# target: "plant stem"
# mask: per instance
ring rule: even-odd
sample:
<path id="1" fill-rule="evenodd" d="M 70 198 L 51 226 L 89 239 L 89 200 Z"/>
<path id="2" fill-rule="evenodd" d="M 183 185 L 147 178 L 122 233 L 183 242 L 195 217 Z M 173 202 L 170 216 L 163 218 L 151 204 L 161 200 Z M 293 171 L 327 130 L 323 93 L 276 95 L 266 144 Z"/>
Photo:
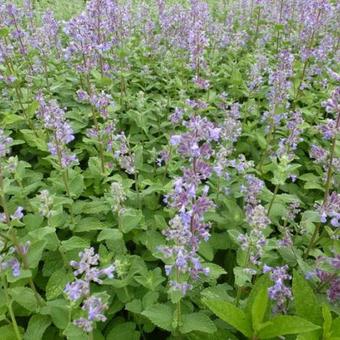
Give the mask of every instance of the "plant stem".
<path id="1" fill-rule="evenodd" d="M 260 23 L 261 11 L 261 7 L 258 8 L 257 18 L 256 27 L 255 33 L 255 37 L 254 44 L 257 40 L 259 31 Z"/>
<path id="2" fill-rule="evenodd" d="M 137 198 L 137 205 L 140 210 L 142 209 L 142 204 L 140 203 L 142 203 L 140 199 L 139 182 L 139 178 L 137 170 L 135 168 L 134 178 L 135 176 L 135 187 Z"/>
<path id="3" fill-rule="evenodd" d="M 307 68 L 309 65 L 310 60 L 309 57 L 307 57 L 304 63 L 302 74 L 299 83 L 294 100 L 294 104 L 296 102 L 301 92 L 301 86 L 304 80 L 306 74 Z M 308 50 L 309 50 L 313 47 L 315 35 L 317 31 L 316 28 L 312 31 L 308 46 Z M 321 8 L 318 13 L 316 21 L 318 23 L 321 13 Z M 317 28 L 317 25 L 316 26 Z"/>
<path id="4" fill-rule="evenodd" d="M 336 133 L 333 138 L 331 146 L 329 162 L 328 166 L 326 183 L 325 184 L 325 190 L 323 202 L 321 207 L 323 207 L 327 204 L 329 196 L 330 186 L 331 188 L 331 182 L 333 171 L 332 169 L 334 156 L 335 155 L 336 139 Z M 311 239 L 308 246 L 307 250 L 304 255 L 305 260 L 307 258 L 311 250 L 315 245 L 317 236 L 319 233 L 321 227 L 321 223 L 318 223 L 315 228 Z M 339 130 L 340 122 L 340 112 L 338 112 L 335 131 Z"/>
<path id="5" fill-rule="evenodd" d="M 4 291 L 6 299 L 6 302 L 11 319 L 13 328 L 15 333 L 16 337 L 17 340 L 22 340 L 22 337 L 19 330 L 12 307 L 12 302 L 10 298 L 8 293 L 8 289 L 7 282 L 4 276 L 2 276 L 2 279 Z"/>
<path id="6" fill-rule="evenodd" d="M 280 30 L 279 28 L 277 34 L 276 49 L 276 53 L 277 55 L 279 50 L 280 34 Z M 281 24 L 282 17 L 283 5 L 283 0 L 280 0 L 280 9 L 279 24 Z"/>
<path id="7" fill-rule="evenodd" d="M 28 259 L 27 258 L 27 254 L 22 252 L 21 249 L 20 244 L 16 236 L 15 232 L 12 232 L 10 238 L 14 245 L 18 254 L 22 261 L 23 267 L 26 270 L 30 270 L 29 267 Z M 45 304 L 45 302 L 39 294 L 31 277 L 28 278 L 29 284 L 34 294 L 36 300 L 39 306 L 41 306 Z"/>
<path id="8" fill-rule="evenodd" d="M 6 218 L 7 223 L 10 227 L 10 215 L 8 211 L 6 201 L 3 184 L 3 178 L 2 169 L 0 166 L 0 197 L 1 205 L 4 211 Z M 28 270 L 30 268 L 29 267 L 26 254 L 22 254 L 19 242 L 18 241 L 14 232 L 11 232 L 11 226 L 8 233 L 12 233 L 8 237 L 13 243 L 16 249 L 18 254 L 22 260 L 24 268 Z M 32 290 L 39 305 L 41 305 L 41 298 L 39 294 L 38 294 L 33 281 L 31 277 L 29 279 L 29 283 Z"/>
<path id="9" fill-rule="evenodd" d="M 275 187 L 272 199 L 271 200 L 268 208 L 267 215 L 269 216 L 270 213 L 274 202 L 276 197 L 279 190 L 280 185 L 279 187 L 278 183 Z"/>
<path id="10" fill-rule="evenodd" d="M 238 286 L 237 291 L 236 298 L 235 302 L 236 306 L 239 306 L 240 299 L 241 297 L 241 293 L 242 287 L 240 286 Z M 250 256 L 250 247 L 249 245 L 247 252 L 244 263 L 244 266 L 242 267 L 247 267 L 249 262 Z"/>

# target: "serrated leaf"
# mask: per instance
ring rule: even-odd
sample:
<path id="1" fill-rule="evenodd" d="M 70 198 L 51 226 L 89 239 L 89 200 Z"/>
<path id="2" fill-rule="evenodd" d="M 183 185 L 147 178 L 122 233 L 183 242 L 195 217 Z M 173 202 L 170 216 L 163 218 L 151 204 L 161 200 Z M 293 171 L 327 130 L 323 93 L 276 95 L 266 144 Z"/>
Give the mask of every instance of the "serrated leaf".
<path id="1" fill-rule="evenodd" d="M 67 326 L 70 320 L 69 319 L 69 308 L 68 303 L 67 301 L 63 299 L 59 299 L 59 300 L 48 301 L 46 305 L 47 306 L 42 307 L 40 311 L 41 314 L 50 316 L 54 325 L 58 328 L 61 329 L 65 329 Z"/>
<path id="2" fill-rule="evenodd" d="M 133 313 L 141 313 L 142 311 L 142 304 L 141 300 L 137 299 L 134 299 L 134 300 L 126 304 L 126 305 L 125 309 Z"/>
<path id="3" fill-rule="evenodd" d="M 9 291 L 11 296 L 14 301 L 29 311 L 34 312 L 37 308 L 37 301 L 33 291 L 29 288 L 25 287 L 14 287 L 16 288 L 11 288 Z"/>
<path id="4" fill-rule="evenodd" d="M 113 229 L 109 228 L 102 230 L 99 234 L 96 241 L 100 242 L 104 240 L 113 240 L 113 241 L 122 239 L 123 238 L 123 234 L 118 229 Z"/>
<path id="5" fill-rule="evenodd" d="M 70 251 L 76 249 L 83 249 L 89 247 L 90 243 L 89 241 L 79 237 L 75 236 L 74 236 L 69 239 L 61 242 L 62 246 L 61 245 L 61 250 L 65 252 Z"/>
<path id="6" fill-rule="evenodd" d="M 269 324 L 263 328 L 258 332 L 258 336 L 262 339 L 269 339 L 284 335 L 305 333 L 320 329 L 319 326 L 312 323 L 305 319 L 295 316 L 281 315 L 275 317 L 269 321 Z"/>
<path id="7" fill-rule="evenodd" d="M 36 268 L 38 265 L 42 257 L 42 254 L 44 250 L 47 243 L 48 242 L 44 240 L 40 240 L 40 241 L 35 242 L 30 246 L 29 251 L 27 255 L 28 265 L 29 263 L 29 268 Z"/>
<path id="8" fill-rule="evenodd" d="M 18 115 L 11 113 L 13 114 L 6 114 L 2 121 L 2 124 L 7 127 L 12 125 L 16 125 L 21 122 L 25 121 L 24 117 Z"/>
<path id="9" fill-rule="evenodd" d="M 268 275 L 263 275 L 257 279 L 254 286 L 252 288 L 247 300 L 245 311 L 247 314 L 251 314 L 252 306 L 258 293 L 262 288 L 263 287 L 269 287 L 271 283 L 271 280 L 270 280 Z"/>
<path id="10" fill-rule="evenodd" d="M 8 325 L 0 327 L 0 330 L 1 340 L 12 340 L 17 339 L 17 338 L 16 334 L 12 325 Z M 20 333 L 22 333 L 22 328 L 19 328 Z"/>
<path id="11" fill-rule="evenodd" d="M 198 331 L 206 333 L 214 333 L 217 329 L 215 325 L 206 314 L 199 312 L 198 313 L 184 314 L 182 317 L 182 323 L 183 323 L 180 329 L 181 333 L 185 334 L 194 331 Z"/>
<path id="12" fill-rule="evenodd" d="M 322 319 L 321 310 L 314 293 L 308 282 L 296 271 L 294 270 L 292 287 L 296 312 L 297 316 L 300 316 L 316 324 L 321 325 Z"/>
<path id="13" fill-rule="evenodd" d="M 68 169 L 69 173 L 69 187 L 70 193 L 73 198 L 78 198 L 81 194 L 85 188 L 84 179 L 82 175 L 74 170 Z"/>
<path id="14" fill-rule="evenodd" d="M 48 151 L 48 149 L 47 144 L 43 138 L 37 137 L 33 131 L 26 129 L 21 129 L 20 131 L 23 135 L 24 138 L 28 145 L 29 145 L 38 149 L 42 151 Z"/>
<path id="15" fill-rule="evenodd" d="M 99 220 L 98 218 L 94 217 L 85 217 L 87 218 L 83 218 L 75 225 L 74 232 L 86 232 L 96 230 L 101 230 L 105 228 L 107 228 L 111 226 L 110 223 L 105 223 Z"/>
<path id="16" fill-rule="evenodd" d="M 28 327 L 24 336 L 24 340 L 41 340 L 45 331 L 47 328 L 51 323 L 50 317 L 41 315 L 33 315 L 30 319 L 28 325 Z"/>
<path id="17" fill-rule="evenodd" d="M 134 279 L 143 286 L 152 291 L 156 289 L 165 279 L 162 275 L 161 269 L 160 268 L 156 268 L 152 271 L 150 271 L 145 274 L 147 275 L 141 276 L 135 276 Z"/>
<path id="18" fill-rule="evenodd" d="M 76 326 L 72 323 L 70 323 L 64 331 L 63 334 L 64 335 L 66 336 L 68 340 L 77 340 L 86 339 L 87 335 L 82 329 Z"/>
<path id="19" fill-rule="evenodd" d="M 59 269 L 52 274 L 49 279 L 46 286 L 46 296 L 47 300 L 51 300 L 56 298 L 61 294 L 62 294 L 65 287 L 68 282 L 72 279 L 72 275 L 68 275 L 65 271 L 64 269 Z"/>
<path id="20" fill-rule="evenodd" d="M 340 317 L 337 317 L 337 318 L 333 320 L 332 324 L 331 333 L 333 337 L 340 337 Z"/>
<path id="21" fill-rule="evenodd" d="M 140 336 L 140 334 L 136 329 L 136 324 L 131 322 L 127 322 L 116 325 L 114 325 L 110 330 L 107 335 L 106 339 L 111 340 L 139 340 Z"/>
<path id="22" fill-rule="evenodd" d="M 251 310 L 253 329 L 256 331 L 258 331 L 262 322 L 263 322 L 267 310 L 268 304 L 268 287 L 266 286 L 262 286 L 258 291 L 254 299 Z"/>
<path id="23" fill-rule="evenodd" d="M 153 324 L 159 327 L 168 331 L 171 331 L 172 329 L 173 314 L 173 310 L 170 306 L 163 304 L 156 304 L 151 306 L 141 313 L 143 315 L 149 319 Z"/>
<path id="24" fill-rule="evenodd" d="M 130 208 L 126 209 L 124 213 L 121 217 L 121 228 L 124 233 L 127 233 L 136 228 L 138 228 L 141 221 L 143 217 L 142 212 L 138 210 Z"/>
<path id="25" fill-rule="evenodd" d="M 332 320 L 332 316 L 331 312 L 329 308 L 326 304 L 323 304 L 322 307 L 322 313 L 324 321 L 323 324 L 323 335 L 325 339 L 329 338 L 331 334 Z"/>
<path id="26" fill-rule="evenodd" d="M 242 310 L 231 303 L 226 301 L 205 299 L 205 297 L 202 301 L 209 309 L 221 319 L 229 324 L 246 336 L 250 337 L 252 333 L 252 329 L 250 320 Z"/>

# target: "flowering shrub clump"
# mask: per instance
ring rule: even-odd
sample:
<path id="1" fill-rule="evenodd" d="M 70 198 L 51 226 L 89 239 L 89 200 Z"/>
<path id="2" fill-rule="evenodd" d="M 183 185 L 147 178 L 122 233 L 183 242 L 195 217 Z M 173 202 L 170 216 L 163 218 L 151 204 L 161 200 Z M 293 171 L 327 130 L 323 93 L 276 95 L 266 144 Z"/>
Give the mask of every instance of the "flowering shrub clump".
<path id="1" fill-rule="evenodd" d="M 69 0 L 0 0 L 0 277 L 0 340 L 32 340 L 55 339 L 83 340 L 146 339 L 261 339 L 340 340 L 340 110 L 339 27 L 340 7 L 335 0 L 151 0 Z"/>

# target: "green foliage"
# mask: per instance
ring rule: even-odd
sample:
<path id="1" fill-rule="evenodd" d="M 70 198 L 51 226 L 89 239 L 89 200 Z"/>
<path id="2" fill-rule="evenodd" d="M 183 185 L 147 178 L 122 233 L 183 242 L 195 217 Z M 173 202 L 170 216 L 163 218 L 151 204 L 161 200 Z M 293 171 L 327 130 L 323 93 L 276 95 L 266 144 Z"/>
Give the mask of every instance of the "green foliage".
<path id="1" fill-rule="evenodd" d="M 236 339 L 340 340 L 340 313 L 338 289 L 334 301 L 329 300 L 339 281 L 338 257 L 340 253 L 339 228 L 334 227 L 339 213 L 337 205 L 328 206 L 340 183 L 339 173 L 340 145 L 335 125 L 339 123 L 339 104 L 328 107 L 337 83 L 338 12 L 334 0 L 325 1 L 325 7 L 314 13 L 316 0 L 294 2 L 225 0 L 113 1 L 111 33 L 104 31 L 107 23 L 93 13 L 82 24 L 76 38 L 67 33 L 67 21 L 92 8 L 106 16 L 104 1 L 3 0 L 0 5 L 0 256 L 0 340 L 135 340 L 164 339 L 205 340 Z M 92 246 L 99 256 L 98 269 L 114 268 L 113 275 L 103 275 L 93 280 L 81 298 L 71 300 L 65 289 L 70 282 L 84 279 L 84 273 L 78 269 L 79 254 Z M 64 145 L 50 126 L 56 117 L 44 121 L 41 114 L 40 93 L 47 101 L 56 100 L 75 136 Z M 207 119 L 221 135 L 218 141 L 211 137 L 192 145 L 189 120 L 194 117 Z M 83 304 L 90 296 L 99 297 L 103 303 L 103 317 L 92 321 L 93 330 L 85 332 L 73 322 L 90 316 Z M 110 102 L 105 112 L 96 103 L 78 99 L 78 89 L 92 94 L 107 94 Z M 196 225 L 191 211 L 200 208 L 198 196 L 214 203 L 200 220 L 201 230 Z M 265 273 L 265 265 L 274 268 L 288 265 L 287 276 L 282 282 Z M 280 309 L 271 289 L 283 286 L 289 291 Z M 257 184 L 248 185 L 249 176 L 256 176 L 262 189 L 251 193 Z M 68 166 L 62 164 L 65 156 L 74 155 L 78 161 Z M 325 156 L 312 156 L 314 144 L 324 150 Z M 176 136 L 187 136 L 186 146 L 176 144 Z M 176 288 L 176 282 L 189 284 L 187 293 Z M 301 113 L 301 125 L 290 119 L 293 113 Z M 178 230 L 171 229 L 174 216 L 179 216 Z M 179 185 L 183 172 L 191 185 Z M 291 208 L 297 201 L 300 205 L 293 218 Z M 175 251 L 171 254 L 164 250 L 164 245 L 172 245 Z M 176 124 L 173 114 L 180 112 L 184 115 Z M 200 88 L 199 80 L 209 82 L 208 89 Z M 13 17 L 9 12 L 14 4 L 19 8 Z M 194 242 L 197 233 L 202 233 L 199 245 Z M 196 157 L 195 153 L 206 152 L 205 157 Z M 90 70 L 80 69 L 85 61 Z M 66 124 L 60 134 L 68 133 Z M 188 241 L 183 250 L 182 237 Z M 172 197 L 175 190 L 179 203 Z M 197 188 L 191 183 L 202 182 Z M 47 9 L 58 21 L 53 21 Z"/>

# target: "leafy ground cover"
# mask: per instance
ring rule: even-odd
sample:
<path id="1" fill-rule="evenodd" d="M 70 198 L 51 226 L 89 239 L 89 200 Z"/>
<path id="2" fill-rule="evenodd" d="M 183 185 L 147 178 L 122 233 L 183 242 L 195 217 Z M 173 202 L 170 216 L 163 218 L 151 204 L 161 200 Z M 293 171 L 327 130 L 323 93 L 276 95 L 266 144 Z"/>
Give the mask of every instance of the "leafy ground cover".
<path id="1" fill-rule="evenodd" d="M 0 1 L 0 206 L 0 340 L 79 339 L 99 340 L 144 339 L 263 339 L 340 340 L 340 247 L 339 240 L 340 196 L 338 192 L 340 162 L 339 5 L 329 0 L 139 1 L 94 0 L 86 1 Z"/>

